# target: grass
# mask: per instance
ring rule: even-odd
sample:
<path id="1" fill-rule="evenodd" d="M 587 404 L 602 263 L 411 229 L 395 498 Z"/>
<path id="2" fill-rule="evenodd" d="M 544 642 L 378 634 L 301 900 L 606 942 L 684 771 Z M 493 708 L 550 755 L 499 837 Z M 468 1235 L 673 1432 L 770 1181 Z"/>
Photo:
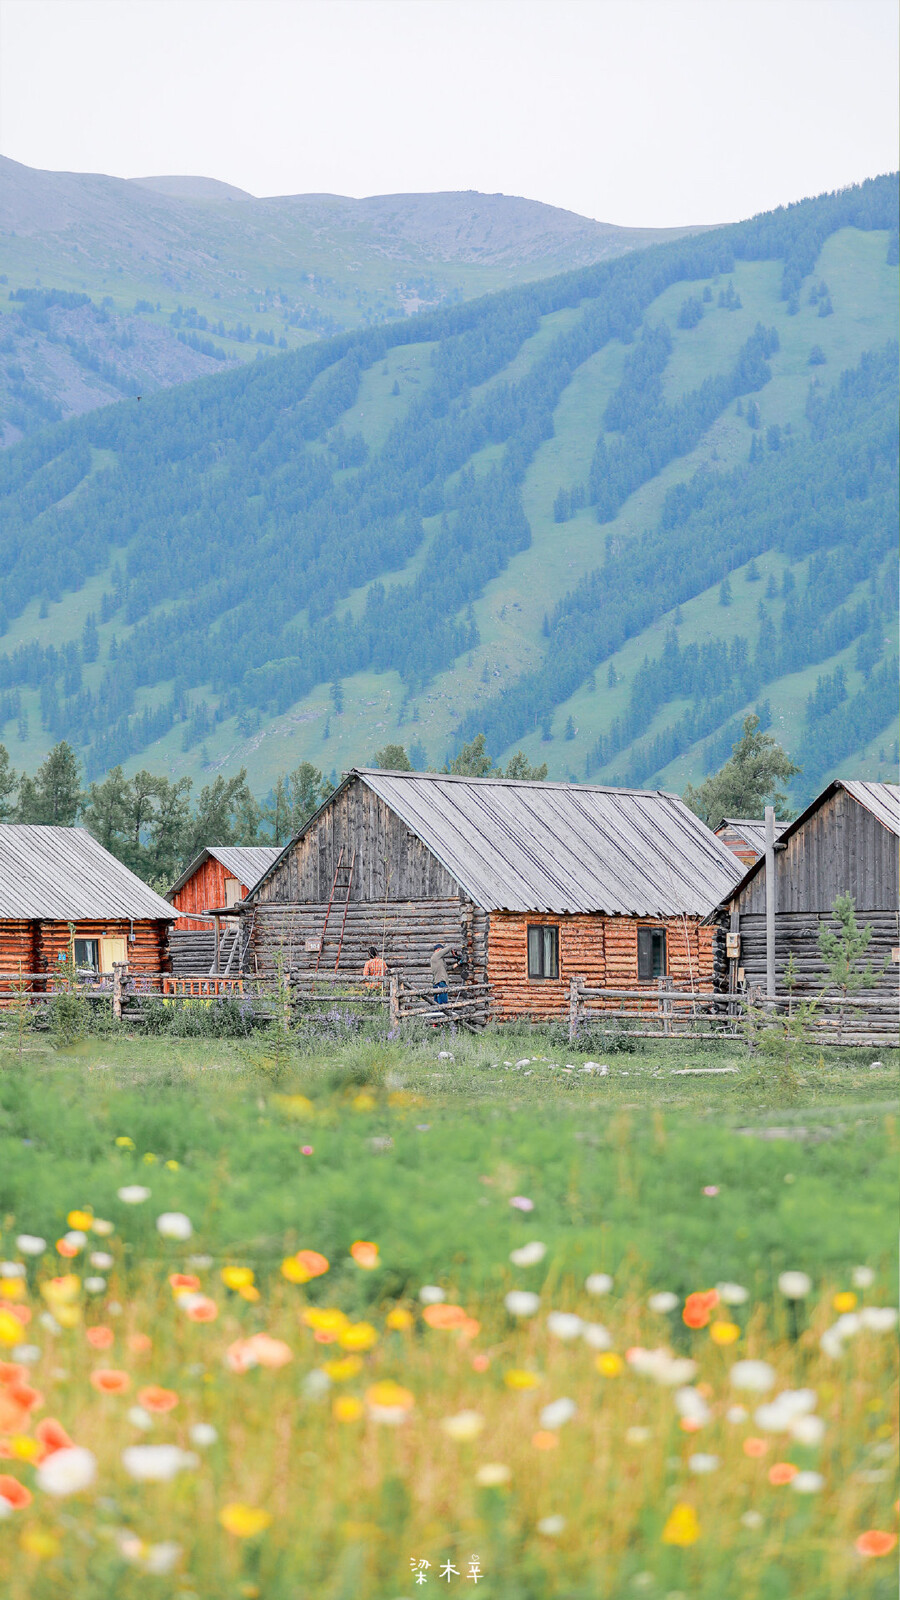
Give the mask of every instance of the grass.
<path id="1" fill-rule="evenodd" d="M 496 1031 L 474 1038 L 352 1039 L 327 1044 L 100 1036 L 65 1049 L 38 1035 L 0 1057 L 0 1254 L 27 1264 L 25 1295 L 6 1304 L 31 1309 L 25 1374 L 72 1439 L 97 1457 L 96 1482 L 63 1500 L 40 1489 L 31 1422 L 7 1430 L 4 1468 L 35 1495 L 0 1531 L 0 1587 L 13 1600 L 127 1600 L 151 1591 L 184 1600 L 408 1599 L 417 1592 L 411 1560 L 438 1586 L 443 1563 L 460 1589 L 476 1554 L 488 1600 L 659 1597 L 834 1600 L 888 1596 L 890 1562 L 860 1559 L 853 1544 L 865 1530 L 894 1528 L 885 1457 L 892 1447 L 893 1338 L 866 1326 L 831 1357 L 818 1344 L 838 1293 L 858 1293 L 861 1306 L 896 1303 L 891 1207 L 895 1196 L 897 1055 L 845 1051 L 796 1061 L 787 1077 L 739 1045 L 639 1045 L 591 1053 L 609 1074 L 583 1074 L 584 1057 L 544 1031 Z M 813 1388 L 826 1432 L 818 1445 L 726 1413 L 739 1401 L 752 1413 L 765 1396 L 736 1391 L 729 1369 L 744 1357 L 771 1363 L 775 1391 Z M 121 1451 L 144 1443 L 173 1443 L 195 1455 L 169 1483 L 135 1481 Z M 625 1354 L 640 1345 L 696 1362 L 675 1389 L 639 1372 Z M 194 1272 L 219 1310 L 214 1322 L 194 1323 L 166 1285 L 171 1272 Z M 680 1316 L 688 1294 L 730 1281 L 747 1289 L 744 1304 L 720 1303 L 697 1330 Z M 95 1275 L 84 1254 L 99 1247 L 113 1257 L 94 1293 L 82 1281 L 69 1308 L 41 1288 L 54 1274 Z M 72 1210 L 108 1219 L 115 1229 L 61 1263 L 52 1242 L 83 1223 Z M 331 1269 L 303 1285 L 285 1280 L 280 1263 L 299 1249 L 321 1251 Z M 232 1504 L 263 1510 L 272 1520 L 256 1534 L 230 1534 L 218 1518 Z M 820 1491 L 805 1495 L 768 1481 L 773 1462 L 822 1476 Z M 189 1242 L 162 1239 L 154 1223 L 161 1212 L 186 1213 L 194 1227 Z M 179 1397 L 169 1413 L 134 1413 L 141 1391 L 157 1384 Z M 572 1312 L 607 1332 L 563 1339 L 549 1312 Z M 787 1269 L 808 1272 L 813 1288 L 799 1303 L 786 1301 L 777 1279 Z M 96 1368 L 127 1372 L 128 1395 L 99 1394 L 89 1381 Z M 257 1333 L 279 1340 L 250 1371 L 234 1371 Z M 536 1316 L 514 1317 L 504 1303 L 513 1288 L 541 1297 Z M 443 1292 L 441 1315 L 460 1326 L 440 1329 L 419 1293 L 429 1283 Z M 26 1231 L 50 1241 L 45 1257 L 20 1257 L 14 1241 Z M 334 1309 L 331 1344 L 318 1339 L 303 1313 Z M 378 1245 L 376 1266 L 363 1270 L 349 1252 L 360 1238 Z M 516 1265 L 509 1254 L 536 1239 L 547 1248 L 541 1261 Z M 732 1077 L 676 1076 L 677 1068 L 735 1065 Z M 663 1289 L 678 1297 L 672 1313 L 652 1312 L 646 1297 Z M 118 1192 L 135 1183 L 152 1191 L 144 1203 L 124 1204 Z M 585 1279 L 603 1272 L 613 1283 L 599 1298 L 587 1293 Z M 571 1421 L 543 1410 L 564 1397 L 577 1407 Z M 703 1418 L 697 1433 L 680 1427 L 679 1406 Z M 171 1572 L 149 1579 L 142 1567 L 172 1556 Z M 190 1430 L 211 1423 L 218 1437 L 200 1448 Z M 242 1293 L 222 1281 L 232 1267 L 245 1268 Z M 853 1270 L 870 1267 L 872 1286 L 853 1290 Z M 761 1458 L 743 1452 L 747 1437 L 764 1439 Z M 697 1472 L 695 1457 L 717 1457 L 714 1471 Z M 382 1420 L 389 1399 L 402 1421 Z"/>

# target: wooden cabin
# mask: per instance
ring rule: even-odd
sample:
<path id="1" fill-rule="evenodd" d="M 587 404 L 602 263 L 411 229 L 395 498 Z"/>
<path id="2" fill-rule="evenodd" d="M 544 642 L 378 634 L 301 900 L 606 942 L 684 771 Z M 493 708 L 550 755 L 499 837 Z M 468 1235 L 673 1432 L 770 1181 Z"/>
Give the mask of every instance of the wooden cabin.
<path id="1" fill-rule="evenodd" d="M 714 831 L 726 846 L 731 849 L 746 868 L 753 864 L 763 855 L 765 848 L 765 821 L 761 819 L 741 819 L 723 818 Z M 775 837 L 777 841 L 786 827 L 786 823 L 775 821 Z"/>
<path id="2" fill-rule="evenodd" d="M 544 1018 L 566 1014 L 571 977 L 580 975 L 591 985 L 637 986 L 664 977 L 712 989 L 715 931 L 700 922 L 741 875 L 733 853 L 676 797 L 662 792 L 360 769 L 352 771 L 261 877 L 241 908 L 252 924 L 249 944 L 256 971 L 308 973 L 314 969 L 358 976 L 373 944 L 390 970 L 419 991 L 430 987 L 429 958 L 435 945 L 449 943 L 462 950 L 470 977 L 491 983 L 495 1016 Z"/>
<path id="3" fill-rule="evenodd" d="M 170 941 L 173 970 L 176 974 L 209 974 L 228 963 L 230 957 L 234 968 L 234 945 L 239 922 L 226 914 L 242 900 L 264 872 L 281 853 L 281 846 L 212 846 L 202 850 L 167 893 L 167 898 L 179 914 L 173 925 Z"/>
<path id="4" fill-rule="evenodd" d="M 777 989 L 781 992 L 784 969 L 792 954 L 799 977 L 797 992 L 825 987 L 827 974 L 818 945 L 819 924 L 826 921 L 836 928 L 831 909 L 838 894 L 853 895 L 859 925 L 870 924 L 874 932 L 863 964 L 882 969 L 877 987 L 887 992 L 896 990 L 900 957 L 898 882 L 900 859 L 900 786 L 882 783 L 836 779 L 794 821 L 782 827 L 775 853 L 775 960 Z M 739 938 L 735 953 L 729 961 L 729 987 L 766 988 L 766 864 L 763 856 L 750 865 L 738 884 L 722 901 L 716 913 L 720 926 Z"/>
<path id="5" fill-rule="evenodd" d="M 57 972 L 71 950 L 78 971 L 89 977 L 111 973 L 115 964 L 126 962 L 131 976 L 150 979 L 169 969 L 168 930 L 175 915 L 171 906 L 114 857 L 84 829 L 52 826 L 0 824 L 0 993 L 10 993 L 10 979 L 20 972 L 44 976 Z"/>

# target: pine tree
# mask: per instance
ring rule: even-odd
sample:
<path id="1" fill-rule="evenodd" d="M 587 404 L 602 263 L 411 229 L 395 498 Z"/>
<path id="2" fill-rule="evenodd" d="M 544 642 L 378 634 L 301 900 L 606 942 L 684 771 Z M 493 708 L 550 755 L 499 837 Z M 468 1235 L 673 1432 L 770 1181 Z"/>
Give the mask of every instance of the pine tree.
<path id="1" fill-rule="evenodd" d="M 785 819 L 790 817 L 786 795 L 776 787 L 800 771 L 773 737 L 761 731 L 759 717 L 752 713 L 744 720 L 741 737 L 732 747 L 732 756 L 715 775 L 696 788 L 688 784 L 683 796 L 685 803 L 710 826 L 715 826 L 725 816 L 760 817 L 767 803 L 773 804 L 778 816 Z"/>

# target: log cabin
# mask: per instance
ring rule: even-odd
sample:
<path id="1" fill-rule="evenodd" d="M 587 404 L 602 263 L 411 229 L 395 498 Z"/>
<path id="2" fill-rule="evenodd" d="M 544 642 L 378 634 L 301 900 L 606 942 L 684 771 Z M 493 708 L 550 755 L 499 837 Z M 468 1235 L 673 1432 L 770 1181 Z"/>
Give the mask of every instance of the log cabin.
<path id="1" fill-rule="evenodd" d="M 358 769 L 353 770 L 264 873 L 241 907 L 250 922 L 248 944 L 256 971 L 271 974 L 278 966 L 299 975 L 319 970 L 359 976 L 371 945 L 385 958 L 388 969 L 419 990 L 430 986 L 430 954 L 437 943 L 459 948 L 470 978 L 490 983 L 496 1018 L 564 1016 L 573 975 L 599 986 L 636 987 L 664 977 L 712 990 L 715 930 L 700 923 L 741 874 L 732 852 L 676 797 L 665 792 Z"/>
<path id="2" fill-rule="evenodd" d="M 714 831 L 719 838 L 731 849 L 746 868 L 752 865 L 763 855 L 765 848 L 765 821 L 761 819 L 745 819 L 723 818 Z M 776 820 L 775 827 L 775 837 L 777 842 L 787 824 Z"/>
<path id="3" fill-rule="evenodd" d="M 168 969 L 168 929 L 176 914 L 170 905 L 99 844 L 86 829 L 56 826 L 0 824 L 0 974 L 0 991 L 9 992 L 9 975 L 36 974 L 40 981 L 58 970 L 70 952 L 78 972 L 95 977 L 112 972 L 115 963 L 127 963 L 130 976 L 151 981 Z"/>
<path id="4" fill-rule="evenodd" d="M 783 992 L 783 974 L 789 958 L 794 956 L 798 995 L 825 988 L 828 974 L 819 946 L 819 927 L 823 922 L 837 928 L 831 910 L 838 894 L 852 894 L 859 925 L 872 925 L 870 945 L 862 964 L 879 970 L 878 989 L 886 994 L 896 991 L 900 958 L 898 878 L 900 871 L 900 787 L 894 784 L 836 779 L 793 821 L 781 828 L 775 855 L 775 960 L 776 992 Z M 752 863 L 712 916 L 732 937 L 727 979 L 730 990 L 766 988 L 766 864 L 764 855 Z"/>
<path id="5" fill-rule="evenodd" d="M 266 869 L 281 853 L 281 846 L 211 846 L 202 850 L 171 887 L 166 896 L 178 914 L 170 935 L 170 950 L 175 974 L 202 975 L 228 964 L 238 924 L 233 918 L 219 917 L 219 939 L 212 911 L 226 912 L 244 898 Z"/>

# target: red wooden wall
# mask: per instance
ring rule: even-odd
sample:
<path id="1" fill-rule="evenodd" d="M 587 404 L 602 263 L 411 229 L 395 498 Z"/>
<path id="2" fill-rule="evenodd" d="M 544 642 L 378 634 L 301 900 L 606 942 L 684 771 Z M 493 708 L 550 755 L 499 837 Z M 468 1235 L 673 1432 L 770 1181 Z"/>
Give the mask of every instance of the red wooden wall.
<path id="1" fill-rule="evenodd" d="M 221 907 L 225 905 L 225 880 L 234 878 L 217 859 L 209 857 L 172 897 L 173 906 L 181 912 L 201 912 L 212 907 Z M 174 927 L 176 931 L 212 931 L 214 925 L 210 920 L 202 921 L 183 915 L 175 922 Z M 250 886 L 241 884 L 241 897 L 246 894 Z"/>

